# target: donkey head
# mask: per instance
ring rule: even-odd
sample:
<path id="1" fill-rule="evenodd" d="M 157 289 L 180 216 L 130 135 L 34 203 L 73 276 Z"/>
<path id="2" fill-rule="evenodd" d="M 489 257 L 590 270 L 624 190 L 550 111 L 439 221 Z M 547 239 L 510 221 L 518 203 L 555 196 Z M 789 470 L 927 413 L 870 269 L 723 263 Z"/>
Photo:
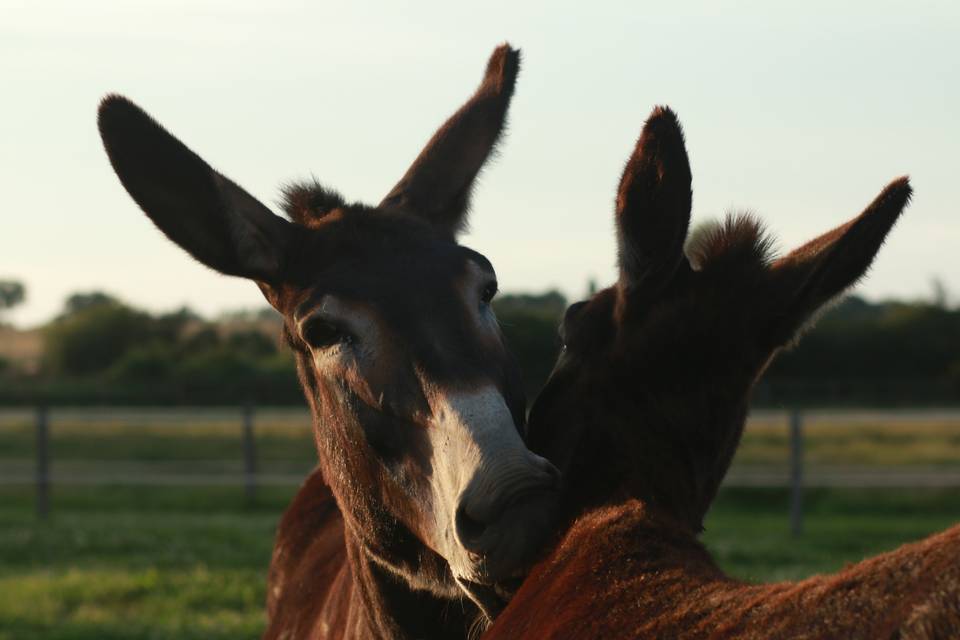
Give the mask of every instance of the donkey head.
<path id="1" fill-rule="evenodd" d="M 619 255 L 619 282 L 568 309 L 560 331 L 565 345 L 552 376 L 531 410 L 529 445 L 558 464 L 581 506 L 610 497 L 617 489 L 660 505 L 696 531 L 728 467 L 742 432 L 751 388 L 778 350 L 789 344 L 819 309 L 862 277 L 911 195 L 906 177 L 893 182 L 858 217 L 778 259 L 772 256 L 771 244 L 758 222 L 748 216 L 733 216 L 720 225 L 688 233 L 691 207 L 691 174 L 680 126 L 670 110 L 658 107 L 650 116 L 622 177 L 617 194 L 615 216 Z"/>
<path id="2" fill-rule="evenodd" d="M 161 231 L 200 262 L 220 272 L 254 280 L 285 321 L 284 334 L 295 353 L 301 382 L 315 417 L 315 436 L 321 467 L 345 517 L 347 532 L 364 552 L 415 587 L 450 596 L 460 593 L 455 582 L 485 584 L 514 572 L 545 535 L 557 493 L 558 472 L 549 462 L 529 452 L 522 441 L 525 402 L 516 364 L 506 348 L 490 305 L 498 285 L 491 263 L 480 254 L 457 244 L 454 235 L 464 225 L 472 184 L 502 132 L 519 65 L 519 53 L 505 45 L 494 51 L 477 93 L 441 127 L 400 181 L 377 207 L 352 204 L 314 183 L 285 189 L 285 209 L 291 221 L 280 217 L 210 166 L 129 101 L 114 95 L 103 100 L 98 123 L 112 165 L 127 191 Z"/>

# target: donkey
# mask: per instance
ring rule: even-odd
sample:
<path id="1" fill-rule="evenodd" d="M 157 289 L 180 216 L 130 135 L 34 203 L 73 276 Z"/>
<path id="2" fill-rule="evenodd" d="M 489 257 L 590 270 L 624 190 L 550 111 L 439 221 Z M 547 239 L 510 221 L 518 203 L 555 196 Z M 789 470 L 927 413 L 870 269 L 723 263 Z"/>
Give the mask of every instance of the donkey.
<path id="1" fill-rule="evenodd" d="M 691 174 L 680 126 L 671 110 L 659 108 L 650 116 L 622 177 L 615 201 L 619 278 L 615 285 L 568 309 L 560 329 L 565 347 L 529 418 L 529 447 L 556 462 L 564 475 L 562 535 L 543 560 L 537 564 L 485 638 L 953 638 L 960 637 L 960 526 L 833 574 L 793 583 L 749 585 L 723 575 L 697 539 L 705 515 L 742 434 L 751 388 L 779 350 L 791 343 L 821 307 L 862 277 L 912 194 L 906 177 L 892 182 L 858 217 L 777 259 L 768 237 L 755 219 L 742 215 L 687 236 L 691 203 Z"/>
<path id="2" fill-rule="evenodd" d="M 523 442 L 525 402 L 517 366 L 507 350 L 489 303 L 498 289 L 494 269 L 483 255 L 457 244 L 455 237 L 465 222 L 473 182 L 501 136 L 519 67 L 519 52 L 504 44 L 493 52 L 478 90 L 436 133 L 397 184 L 377 206 L 353 204 L 315 182 L 286 187 L 284 207 L 290 220 L 280 217 L 205 162 L 127 99 L 111 94 L 99 109 L 99 129 L 112 166 L 131 197 L 163 233 L 203 264 L 225 274 L 252 279 L 284 319 L 283 335 L 295 354 L 300 381 L 312 413 L 322 482 L 317 499 L 323 503 L 326 488 L 336 504 L 325 511 L 346 562 L 311 628 L 277 629 L 289 637 L 464 637 L 492 584 L 514 574 L 546 537 L 558 496 L 558 472 L 550 463 L 528 451 Z"/>

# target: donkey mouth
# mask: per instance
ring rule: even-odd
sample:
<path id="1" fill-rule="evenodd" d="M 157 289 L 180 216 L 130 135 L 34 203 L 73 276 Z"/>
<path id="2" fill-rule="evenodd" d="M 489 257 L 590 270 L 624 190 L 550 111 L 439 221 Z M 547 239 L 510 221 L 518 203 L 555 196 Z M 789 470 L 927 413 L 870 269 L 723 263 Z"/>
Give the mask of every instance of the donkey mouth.
<path id="1" fill-rule="evenodd" d="M 509 599 L 509 587 L 524 577 L 535 559 L 539 556 L 551 531 L 557 510 L 559 494 L 557 490 L 550 488 L 528 493 L 505 509 L 495 525 L 481 528 L 469 518 L 463 515 L 458 521 L 460 539 L 473 566 L 464 579 L 474 584 L 487 586 L 500 591 Z"/>
<path id="2" fill-rule="evenodd" d="M 482 584 L 457 577 L 457 582 L 461 588 L 478 607 L 489 622 L 492 622 L 507 605 L 512 596 L 512 592 L 503 591 L 497 584 Z"/>

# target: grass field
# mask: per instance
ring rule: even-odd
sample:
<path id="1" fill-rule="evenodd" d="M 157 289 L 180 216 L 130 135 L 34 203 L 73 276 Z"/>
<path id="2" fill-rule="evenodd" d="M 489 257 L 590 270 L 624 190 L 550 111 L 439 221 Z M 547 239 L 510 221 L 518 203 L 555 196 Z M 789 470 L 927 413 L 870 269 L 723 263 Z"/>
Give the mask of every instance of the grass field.
<path id="1" fill-rule="evenodd" d="M 808 412 L 803 414 L 804 436 L 804 456 L 806 463 L 812 466 L 903 466 L 960 468 L 960 414 L 954 411 L 853 412 Z M 787 416 L 781 413 L 757 412 L 751 417 L 734 464 L 745 466 L 783 466 L 788 446 Z"/>
<path id="2" fill-rule="evenodd" d="M 274 528 L 295 487 L 260 487 L 255 504 L 246 504 L 240 487 L 53 487 L 50 520 L 36 521 L 31 486 L 0 486 L 0 640 L 47 639 L 216 639 L 257 637 L 264 625 L 264 590 Z M 816 489 L 805 493 L 805 531 L 799 539 L 789 535 L 787 492 L 780 489 L 724 489 L 708 519 L 704 539 L 723 567 L 739 577 L 756 580 L 795 578 L 827 571 L 960 522 L 960 498 L 956 489 L 892 490 Z M 51 425 L 53 469 L 81 474 L 120 464 L 128 474 L 140 469 L 170 473 L 199 468 L 229 472 L 240 468 L 241 453 L 237 413 L 220 411 L 186 419 L 173 413 L 114 415 L 54 413 Z M 960 430 L 955 422 L 934 420 L 846 423 L 837 427 L 826 419 L 810 421 L 807 455 L 829 464 L 955 466 L 960 458 Z M 302 474 L 314 461 L 309 431 L 300 414 L 264 414 L 258 424 L 258 450 L 262 468 Z M 782 465 L 786 456 L 786 437 L 781 416 L 751 424 L 736 465 Z M 33 437 L 29 413 L 0 420 L 0 475 L 32 471 Z"/>
<path id="3" fill-rule="evenodd" d="M 262 492 L 259 506 L 245 507 L 238 489 L 179 488 L 147 489 L 104 488 L 56 491 L 51 520 L 39 524 L 32 515 L 32 502 L 22 490 L 7 490 L 0 505 L 0 639 L 11 640 L 30 638 L 86 639 L 143 638 L 253 638 L 262 630 L 265 577 L 276 521 L 292 490 Z"/>
<path id="4" fill-rule="evenodd" d="M 7 640 L 220 639 L 257 637 L 264 625 L 265 577 L 275 524 L 291 491 L 277 489 L 263 490 L 255 507 L 245 506 L 239 489 L 181 488 L 146 489 L 101 488 L 56 491 L 52 518 L 43 524 L 34 519 L 31 495 L 24 489 L 0 491 L 0 639 Z M 724 568 L 740 577 L 757 580 L 796 578 L 827 571 L 944 528 L 960 520 L 960 501 L 952 491 L 820 490 L 809 494 L 805 535 L 795 539 L 788 532 L 786 513 L 787 496 L 783 490 L 740 489 L 724 491 L 708 519 L 705 540 Z"/>

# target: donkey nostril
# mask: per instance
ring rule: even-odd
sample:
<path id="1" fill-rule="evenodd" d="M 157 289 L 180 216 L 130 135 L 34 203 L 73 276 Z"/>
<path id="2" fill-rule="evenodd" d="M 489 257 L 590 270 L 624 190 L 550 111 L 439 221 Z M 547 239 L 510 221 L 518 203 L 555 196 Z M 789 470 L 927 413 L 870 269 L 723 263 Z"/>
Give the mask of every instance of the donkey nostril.
<path id="1" fill-rule="evenodd" d="M 457 510 L 456 519 L 456 526 L 458 535 L 465 546 L 472 546 L 476 544 L 487 529 L 487 525 L 471 517 L 466 511 L 465 507 L 461 505 Z"/>
<path id="2" fill-rule="evenodd" d="M 558 468 L 548 461 L 545 461 L 544 469 L 548 475 L 550 483 L 555 487 L 559 486 L 561 481 L 561 473 Z"/>

